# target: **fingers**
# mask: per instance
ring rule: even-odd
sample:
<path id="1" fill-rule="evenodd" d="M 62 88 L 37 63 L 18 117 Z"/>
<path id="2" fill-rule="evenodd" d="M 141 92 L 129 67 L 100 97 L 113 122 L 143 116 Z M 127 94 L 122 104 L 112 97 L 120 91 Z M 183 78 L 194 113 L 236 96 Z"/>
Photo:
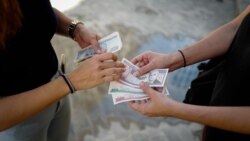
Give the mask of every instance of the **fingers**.
<path id="1" fill-rule="evenodd" d="M 135 76 L 140 76 L 148 72 L 149 72 L 149 71 L 154 69 L 152 65 L 154 65 L 150 63 L 146 65 L 145 65 L 140 68 L 139 69 L 136 73 L 135 71 Z"/>
<path id="2" fill-rule="evenodd" d="M 143 60 L 142 57 L 142 55 L 140 55 L 136 57 L 131 60 L 131 61 L 133 64 L 137 64 Z"/>
<path id="3" fill-rule="evenodd" d="M 103 72 L 100 72 L 100 76 L 103 77 L 105 77 L 113 75 L 118 75 L 120 79 L 122 77 L 122 73 L 126 70 L 123 68 L 109 68 L 107 69 L 101 71 Z"/>
<path id="4" fill-rule="evenodd" d="M 96 53 L 100 54 L 101 53 L 101 49 L 99 43 L 98 42 L 98 38 L 96 35 L 96 38 L 90 40 L 90 43 L 94 49 Z"/>
<path id="5" fill-rule="evenodd" d="M 131 101 L 133 102 L 129 102 L 129 106 L 133 109 L 143 114 L 146 114 L 146 111 L 144 110 L 146 110 L 149 103 L 145 103 L 139 104 L 135 102 Z"/>
<path id="6" fill-rule="evenodd" d="M 118 80 L 121 78 L 121 75 L 109 75 L 111 76 L 107 76 L 103 77 L 104 82 L 109 82 L 113 81 Z"/>
<path id="7" fill-rule="evenodd" d="M 119 68 L 125 68 L 125 65 L 123 63 L 117 62 L 105 62 L 100 65 L 100 69 L 104 69 L 116 67 Z"/>
<path id="8" fill-rule="evenodd" d="M 150 87 L 144 82 L 143 81 L 140 85 L 140 87 L 145 93 L 146 94 L 148 95 L 150 99 L 158 92 L 156 91 Z"/>
<path id="9" fill-rule="evenodd" d="M 118 59 L 116 55 L 112 53 L 102 53 L 104 54 L 99 54 L 98 56 L 99 60 L 103 62 L 103 61 L 110 60 L 117 61 L 117 59 Z"/>
<path id="10" fill-rule="evenodd" d="M 85 48 L 86 47 L 90 45 L 85 42 L 81 40 L 77 40 L 77 41 L 81 48 Z"/>

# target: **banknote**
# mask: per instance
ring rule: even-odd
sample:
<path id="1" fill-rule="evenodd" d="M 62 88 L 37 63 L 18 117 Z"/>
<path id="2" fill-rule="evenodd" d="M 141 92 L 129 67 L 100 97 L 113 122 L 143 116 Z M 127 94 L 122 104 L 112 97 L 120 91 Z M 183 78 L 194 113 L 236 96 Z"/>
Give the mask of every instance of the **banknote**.
<path id="1" fill-rule="evenodd" d="M 110 52 L 114 53 L 118 51 L 122 48 L 122 42 L 120 36 L 118 32 L 113 32 L 113 33 L 105 37 L 104 37 L 98 41 L 103 52 L 104 51 Z"/>
<path id="2" fill-rule="evenodd" d="M 142 81 L 146 83 L 155 90 L 164 94 L 168 95 L 169 93 L 165 85 L 166 79 L 168 73 L 168 69 L 156 69 L 149 72 L 139 77 L 137 77 L 134 75 L 137 70 L 138 72 L 139 67 L 135 65 L 127 59 L 123 58 L 121 62 L 126 66 L 125 72 L 123 74 L 123 79 L 117 80 L 119 81 L 114 81 L 110 82 L 109 91 L 108 89 L 108 94 L 112 95 L 113 102 L 114 104 L 118 104 L 124 102 L 142 100 L 148 99 L 149 98 L 140 87 L 140 84 Z"/>
<path id="3" fill-rule="evenodd" d="M 112 97 L 114 105 L 125 102 L 133 101 L 138 100 L 143 100 L 148 99 L 148 96 L 143 96 L 133 95 L 119 94 L 114 94 L 116 95 L 112 95 Z"/>
<path id="4" fill-rule="evenodd" d="M 113 33 L 104 37 L 98 41 L 99 44 L 102 51 L 110 52 L 114 53 L 118 51 L 122 48 L 122 42 L 120 36 L 118 32 L 113 32 Z M 77 52 L 75 58 L 75 62 L 80 62 L 87 59 L 91 57 L 95 54 L 96 54 L 95 51 L 91 45 L 87 47 L 82 49 Z"/>
<path id="5" fill-rule="evenodd" d="M 141 95 L 145 95 L 145 94 L 142 89 L 128 86 L 123 84 L 118 81 L 112 81 L 111 83 L 110 81 L 109 91 L 108 89 L 108 94 L 126 94 Z M 169 94 L 167 90 L 166 89 L 165 85 L 164 87 L 151 87 L 155 90 L 164 94 Z"/>
<path id="6" fill-rule="evenodd" d="M 125 85 L 118 81 L 112 81 L 111 83 L 110 81 L 109 91 L 108 89 L 108 94 L 116 94 L 123 93 L 130 94 L 145 95 L 145 94 L 142 89 L 138 88 L 132 87 Z"/>
<path id="7" fill-rule="evenodd" d="M 125 102 L 131 101 L 135 101 L 149 99 L 149 97 L 140 89 L 132 88 L 128 86 L 125 86 L 120 83 L 116 81 L 112 82 L 111 81 L 111 85 L 109 89 L 109 94 L 113 95 L 112 96 L 113 101 L 114 105 Z M 157 91 L 163 93 L 161 94 L 169 95 L 169 93 L 166 87 L 153 87 L 153 89 Z"/>
<path id="8" fill-rule="evenodd" d="M 121 62 L 126 66 L 126 70 L 123 74 L 124 79 L 118 80 L 125 85 L 127 85 L 133 87 L 138 88 L 141 82 L 143 81 L 147 83 L 150 87 L 162 87 L 165 85 L 166 79 L 168 73 L 168 69 L 156 69 L 151 71 L 144 75 L 139 77 L 135 77 L 135 73 L 139 68 L 127 59 L 125 58 L 123 58 Z"/>
<path id="9" fill-rule="evenodd" d="M 79 62 L 87 59 L 91 57 L 95 54 L 95 50 L 91 47 L 90 46 L 85 48 L 84 48 L 78 51 L 76 55 L 75 62 Z"/>
<path id="10" fill-rule="evenodd" d="M 125 85 L 131 86 L 132 87 L 139 88 L 139 86 L 141 82 L 141 80 L 134 76 L 134 74 L 139 68 L 135 65 L 131 63 L 128 59 L 124 58 L 123 58 L 121 62 L 125 65 L 126 69 L 125 67 L 125 72 L 123 74 L 123 78 L 125 79 L 120 79 L 119 81 Z"/>
<path id="11" fill-rule="evenodd" d="M 166 80 L 166 78 L 168 73 L 168 69 L 155 69 L 140 77 L 139 76 L 139 80 L 146 82 L 150 87 L 164 87 Z"/>

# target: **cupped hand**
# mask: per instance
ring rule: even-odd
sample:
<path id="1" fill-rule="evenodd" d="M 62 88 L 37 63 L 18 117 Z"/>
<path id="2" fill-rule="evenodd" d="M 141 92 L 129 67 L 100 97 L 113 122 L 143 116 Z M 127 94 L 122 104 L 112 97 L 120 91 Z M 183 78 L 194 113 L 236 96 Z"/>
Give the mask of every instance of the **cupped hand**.
<path id="1" fill-rule="evenodd" d="M 82 24 L 78 24 L 74 33 L 74 39 L 80 46 L 82 48 L 86 47 L 90 45 L 94 48 L 97 53 L 101 53 L 101 50 L 99 45 L 98 40 L 100 40 L 101 37 L 99 35 L 92 31 L 88 28 Z"/>
<path id="2" fill-rule="evenodd" d="M 173 110 L 174 109 L 173 107 L 178 103 L 167 96 L 159 92 L 154 90 L 148 86 L 144 83 L 142 83 L 140 87 L 149 97 L 149 99 L 135 102 L 131 102 L 129 103 L 130 107 L 138 112 L 147 116 L 172 116 Z"/>
<path id="3" fill-rule="evenodd" d="M 105 82 L 108 82 L 117 80 L 121 78 L 122 77 L 122 73 L 125 71 L 125 67 L 122 63 L 118 62 L 117 61 L 117 56 L 111 53 L 102 53 L 104 54 L 99 54 L 95 55 L 91 58 L 84 61 L 79 64 L 78 68 L 73 71 L 69 74 L 69 78 L 72 82 L 76 90 L 87 89 L 92 88 L 96 86 Z"/>

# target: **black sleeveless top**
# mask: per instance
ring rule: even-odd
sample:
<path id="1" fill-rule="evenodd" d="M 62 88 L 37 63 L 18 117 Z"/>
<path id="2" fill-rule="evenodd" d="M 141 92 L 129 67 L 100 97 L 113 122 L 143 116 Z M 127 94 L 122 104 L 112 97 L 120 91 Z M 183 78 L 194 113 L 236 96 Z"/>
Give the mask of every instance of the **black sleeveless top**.
<path id="1" fill-rule="evenodd" d="M 212 96 L 210 103 L 211 106 L 250 106 L 250 91 L 249 93 L 250 83 L 247 82 L 250 80 L 250 14 L 248 14 L 243 21 L 239 28 L 233 41 L 222 65 L 216 81 L 215 87 L 213 91 Z M 204 137 L 205 141 L 225 141 L 229 140 L 236 141 L 250 141 L 250 135 L 241 134 L 227 131 L 214 128 L 210 127 L 205 127 L 205 135 Z"/>
<path id="2" fill-rule="evenodd" d="M 51 77 L 56 73 L 58 67 L 58 63 L 56 55 L 51 45 L 50 41 L 54 34 L 56 30 L 56 17 L 54 13 L 49 0 L 19 0 L 20 7 L 22 12 L 22 28 L 18 31 L 17 35 L 8 41 L 5 49 L 0 50 L 0 96 L 6 96 L 15 94 L 36 88 L 50 81 Z"/>

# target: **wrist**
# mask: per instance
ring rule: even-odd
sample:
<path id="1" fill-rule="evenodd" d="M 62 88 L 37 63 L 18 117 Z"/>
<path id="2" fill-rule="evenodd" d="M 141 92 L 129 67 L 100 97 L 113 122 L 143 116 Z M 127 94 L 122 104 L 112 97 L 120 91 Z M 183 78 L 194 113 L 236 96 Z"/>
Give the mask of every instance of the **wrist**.
<path id="1" fill-rule="evenodd" d="M 164 102 L 164 106 L 162 107 L 167 107 L 169 108 L 164 108 L 164 116 L 169 116 L 174 117 L 179 113 L 177 113 L 180 108 L 182 103 L 176 101 L 167 96 L 166 97 Z"/>
<path id="2" fill-rule="evenodd" d="M 76 35 L 76 31 L 78 30 L 79 26 L 80 25 L 84 25 L 84 23 L 80 21 L 76 20 L 73 20 L 68 27 L 68 36 L 73 39 L 75 39 Z"/>
<path id="3" fill-rule="evenodd" d="M 70 93 L 74 94 L 73 93 L 77 90 L 76 89 L 71 80 L 67 75 L 60 71 L 59 72 L 60 76 L 61 76 L 67 85 L 70 91 Z"/>
<path id="4" fill-rule="evenodd" d="M 162 58 L 163 58 L 162 61 L 164 62 L 160 63 L 165 65 L 161 67 L 165 68 L 169 68 L 169 71 L 173 71 L 179 68 L 183 65 L 182 59 L 179 53 L 180 52 L 175 52 L 177 53 L 169 54 L 164 54 Z"/>

